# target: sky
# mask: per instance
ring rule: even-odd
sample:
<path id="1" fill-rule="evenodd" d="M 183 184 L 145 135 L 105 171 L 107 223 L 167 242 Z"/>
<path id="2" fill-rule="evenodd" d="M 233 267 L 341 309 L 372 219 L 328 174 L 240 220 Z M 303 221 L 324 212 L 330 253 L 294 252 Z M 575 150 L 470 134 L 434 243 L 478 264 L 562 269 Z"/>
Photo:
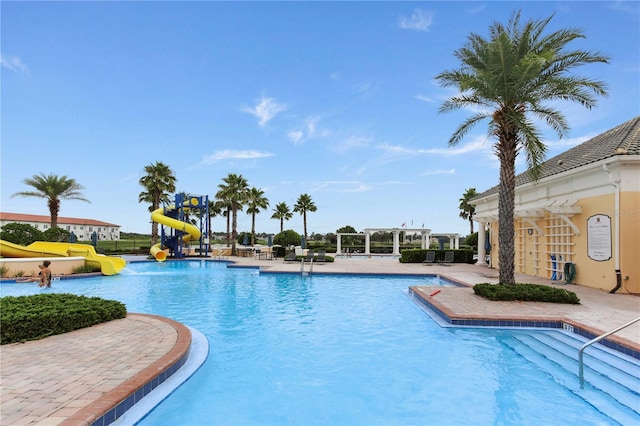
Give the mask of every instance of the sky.
<path id="1" fill-rule="evenodd" d="M 359 232 L 366 228 L 425 228 L 434 233 L 469 234 L 469 222 L 459 217 L 460 199 L 469 187 L 480 193 L 498 184 L 499 165 L 484 121 L 474 127 L 457 146 L 448 147 L 449 137 L 474 111 L 438 112 L 443 102 L 457 92 L 440 86 L 433 77 L 444 71 L 461 67 L 453 52 L 464 46 L 471 32 L 488 38 L 488 29 L 495 21 L 506 24 L 511 14 L 520 9 L 524 19 L 552 18 L 547 31 L 579 27 L 587 37 L 570 42 L 568 48 L 602 52 L 611 62 L 578 67 L 577 74 L 606 82 L 609 94 L 590 110 L 573 103 L 552 104 L 564 113 L 571 130 L 562 140 L 541 122 L 540 126 L 549 159 L 640 114 L 640 1 L 440 2 L 294 2 L 4 2 L 0 3 L 1 29 L 1 90 L 0 211 L 49 215 L 46 199 L 11 196 L 31 189 L 23 180 L 41 173 L 75 178 L 89 202 L 62 200 L 59 216 L 89 218 L 120 225 L 123 232 L 151 233 L 149 206 L 138 202 L 145 166 L 162 161 L 175 174 L 177 192 L 213 197 L 228 173 L 241 174 L 251 186 L 261 189 L 270 202 L 269 208 L 256 216 L 256 232 L 278 233 L 280 222 L 270 218 L 277 203 L 285 202 L 292 210 L 300 194 L 309 194 L 318 210 L 307 214 L 308 233 L 329 233 L 349 224 Z M 238 232 L 251 231 L 251 215 L 238 213 Z M 297 212 L 284 228 L 303 233 L 303 219 Z M 226 219 L 214 218 L 212 230 L 225 231 Z M 518 158 L 518 173 L 526 170 L 522 159 Z"/>

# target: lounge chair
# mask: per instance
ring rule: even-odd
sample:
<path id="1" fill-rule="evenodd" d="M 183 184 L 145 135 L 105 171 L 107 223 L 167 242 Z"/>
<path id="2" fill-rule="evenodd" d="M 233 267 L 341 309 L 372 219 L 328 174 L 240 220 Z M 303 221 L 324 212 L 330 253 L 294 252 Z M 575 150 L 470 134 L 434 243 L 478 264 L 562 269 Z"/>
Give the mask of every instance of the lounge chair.
<path id="1" fill-rule="evenodd" d="M 433 265 L 435 262 L 435 251 L 427 251 L 425 260 L 422 262 L 424 266 L 425 265 Z"/>
<path id="2" fill-rule="evenodd" d="M 314 256 L 314 250 L 310 249 L 309 249 L 304 259 L 302 260 L 305 262 L 310 262 L 313 260 Z"/>
<path id="3" fill-rule="evenodd" d="M 445 253 L 444 261 L 443 259 L 440 263 L 440 264 L 444 266 L 451 266 L 454 260 L 454 253 L 453 251 L 449 251 Z"/>
<path id="4" fill-rule="evenodd" d="M 294 252 L 289 252 L 284 258 L 284 263 L 291 262 L 293 262 L 297 260 L 296 253 Z"/>
<path id="5" fill-rule="evenodd" d="M 326 260 L 326 251 L 324 250 L 319 250 L 317 260 L 316 258 L 316 263 L 322 263 L 324 264 Z"/>

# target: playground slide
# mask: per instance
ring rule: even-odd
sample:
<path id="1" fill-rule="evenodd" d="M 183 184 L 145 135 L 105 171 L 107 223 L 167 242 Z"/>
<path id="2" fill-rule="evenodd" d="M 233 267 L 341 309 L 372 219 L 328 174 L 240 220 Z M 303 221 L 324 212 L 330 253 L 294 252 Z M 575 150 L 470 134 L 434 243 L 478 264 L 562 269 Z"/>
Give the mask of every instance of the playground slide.
<path id="1" fill-rule="evenodd" d="M 106 256 L 96 253 L 93 246 L 84 244 L 76 244 L 60 242 L 46 242 L 38 241 L 33 243 L 28 246 L 17 245 L 0 239 L 0 256 L 13 258 L 48 257 L 85 257 L 87 264 L 99 267 L 104 275 L 114 275 L 120 272 L 126 266 L 126 262 L 123 258 Z"/>
<path id="2" fill-rule="evenodd" d="M 151 220 L 162 225 L 167 226 L 186 233 L 187 234 L 182 237 L 183 243 L 187 243 L 193 240 L 197 240 L 201 237 L 201 232 L 196 226 L 164 215 L 164 208 L 160 208 L 151 213 Z M 168 249 L 163 250 L 160 243 L 152 246 L 150 252 L 158 262 L 165 261 L 168 253 Z M 169 207 L 169 209 L 173 209 L 173 207 Z"/>

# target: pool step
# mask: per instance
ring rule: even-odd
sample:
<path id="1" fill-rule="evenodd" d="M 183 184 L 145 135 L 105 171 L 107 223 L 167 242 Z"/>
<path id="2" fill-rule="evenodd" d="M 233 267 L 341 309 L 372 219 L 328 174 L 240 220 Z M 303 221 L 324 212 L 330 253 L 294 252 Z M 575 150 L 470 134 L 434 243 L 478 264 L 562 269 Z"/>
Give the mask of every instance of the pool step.
<path id="1" fill-rule="evenodd" d="M 559 383 L 609 417 L 612 421 L 623 425 L 630 424 L 640 424 L 640 363 L 628 356 L 609 349 L 599 344 L 591 345 L 584 353 L 584 370 L 585 384 L 584 389 L 580 389 L 578 373 L 578 350 L 587 340 L 580 336 L 560 331 L 546 331 L 539 333 L 515 333 L 512 338 L 507 339 L 503 342 L 520 355 L 554 378 Z"/>

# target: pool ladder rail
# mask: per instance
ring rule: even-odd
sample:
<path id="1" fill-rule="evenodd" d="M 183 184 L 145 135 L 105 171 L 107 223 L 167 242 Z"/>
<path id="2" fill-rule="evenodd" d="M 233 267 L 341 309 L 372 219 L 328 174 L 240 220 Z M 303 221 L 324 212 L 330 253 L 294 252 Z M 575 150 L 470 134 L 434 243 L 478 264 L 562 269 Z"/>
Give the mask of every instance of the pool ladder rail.
<path id="1" fill-rule="evenodd" d="M 584 344 L 579 350 L 578 356 L 579 368 L 579 372 L 580 388 L 584 390 L 584 367 L 583 354 L 585 349 L 591 345 L 596 343 L 605 338 L 639 321 L 640 321 L 640 317 L 638 317 L 618 327 L 595 338 Z"/>
<path id="2" fill-rule="evenodd" d="M 305 259 L 303 258 L 301 261 L 301 266 L 300 271 L 301 275 L 303 275 L 305 274 L 304 267 L 305 263 Z M 308 274 L 311 274 L 313 271 L 313 256 L 309 261 L 309 269 Z"/>

